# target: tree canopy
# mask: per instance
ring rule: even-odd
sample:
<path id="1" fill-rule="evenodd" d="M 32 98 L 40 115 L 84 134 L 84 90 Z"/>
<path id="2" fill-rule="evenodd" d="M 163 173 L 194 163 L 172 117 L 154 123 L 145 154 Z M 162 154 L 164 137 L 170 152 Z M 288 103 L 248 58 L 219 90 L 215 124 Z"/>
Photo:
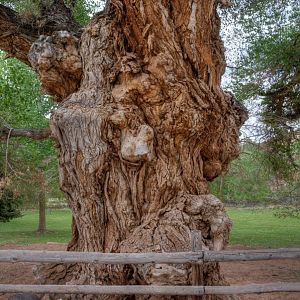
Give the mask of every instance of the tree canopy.
<path id="1" fill-rule="evenodd" d="M 246 102 L 250 108 L 259 112 L 256 116 L 257 121 L 252 121 L 256 143 L 261 143 L 274 172 L 278 172 L 286 176 L 294 172 L 299 163 L 300 150 L 299 146 L 300 114 L 300 35 L 299 31 L 300 19 L 299 2 L 294 0 L 272 1 L 245 1 L 234 1 L 233 9 L 228 11 L 224 16 L 225 22 L 225 40 L 231 41 L 239 40 L 228 52 L 229 75 L 230 79 L 227 88 L 231 89 L 239 101 Z M 226 32 L 226 26 L 230 28 Z"/>

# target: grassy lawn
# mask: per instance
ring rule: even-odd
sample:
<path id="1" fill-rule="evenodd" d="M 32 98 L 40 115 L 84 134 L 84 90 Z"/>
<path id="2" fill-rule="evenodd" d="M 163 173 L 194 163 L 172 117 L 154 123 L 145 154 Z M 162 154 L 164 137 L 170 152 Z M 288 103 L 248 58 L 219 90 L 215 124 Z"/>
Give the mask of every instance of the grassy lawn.
<path id="1" fill-rule="evenodd" d="M 41 235 L 36 232 L 38 225 L 38 211 L 28 211 L 24 212 L 22 217 L 14 219 L 9 222 L 5 223 L 0 223 L 0 244 L 10 243 L 25 244 L 39 243 L 54 242 L 67 243 L 70 239 L 70 233 L 71 215 L 69 210 L 52 210 L 51 212 L 47 212 L 46 216 L 47 232 L 43 235 Z"/>
<path id="2" fill-rule="evenodd" d="M 273 210 L 269 209 L 246 209 L 228 209 L 228 213 L 234 223 L 230 241 L 231 245 L 237 245 L 271 247 L 300 247 L 300 220 L 293 218 L 280 219 L 273 215 Z M 0 223 L 0 244 L 10 243 L 25 244 L 37 243 L 56 242 L 67 243 L 70 239 L 70 230 L 71 216 L 69 210 L 53 210 L 51 213 L 47 212 L 47 226 L 48 232 L 44 235 L 39 235 L 36 231 L 38 220 L 38 212 L 25 212 L 23 217 L 15 219 L 7 223 Z"/>
<path id="3" fill-rule="evenodd" d="M 300 247 L 300 219 L 290 217 L 286 218 L 279 218 L 274 216 L 274 209 L 246 209 L 242 208 L 240 209 L 228 209 L 228 213 L 233 222 L 233 228 L 231 234 L 230 243 L 233 245 L 240 244 L 238 245 L 257 246 L 276 248 L 283 247 Z"/>

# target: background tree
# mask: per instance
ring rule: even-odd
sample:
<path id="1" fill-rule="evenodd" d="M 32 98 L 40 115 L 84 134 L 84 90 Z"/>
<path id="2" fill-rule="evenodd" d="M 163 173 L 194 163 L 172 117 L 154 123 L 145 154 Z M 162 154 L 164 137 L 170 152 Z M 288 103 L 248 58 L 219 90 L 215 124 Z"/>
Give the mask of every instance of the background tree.
<path id="1" fill-rule="evenodd" d="M 57 189 L 57 161 L 55 152 L 51 141 L 34 141 L 23 138 L 12 138 L 16 131 L 12 128 L 25 127 L 32 127 L 36 128 L 41 127 L 48 126 L 48 121 L 47 116 L 53 107 L 53 104 L 49 97 L 40 95 L 40 84 L 35 73 L 29 67 L 14 59 L 5 59 L 5 54 L 1 52 L 0 63 L 0 122 L 2 129 L 2 141 L 0 144 L 0 149 L 1 153 L 0 160 L 2 179 L 5 184 L 5 188 L 11 190 L 11 192 L 22 197 L 23 201 L 23 206 L 30 207 L 45 206 L 46 196 L 45 192 L 45 187 Z M 50 179 L 50 173 L 55 173 L 56 180 Z M 46 230 L 40 227 L 39 232 Z M 42 183 L 41 178 L 46 178 Z M 42 222 L 45 218 L 40 218 Z M 40 215 L 42 217 L 45 212 Z M 44 220 L 41 224 L 45 224 Z"/>
<path id="2" fill-rule="evenodd" d="M 257 195 L 268 195 L 274 201 L 282 201 L 299 207 L 300 200 L 299 185 L 299 159 L 300 155 L 299 132 L 300 125 L 299 118 L 300 107 L 299 94 L 299 53 L 300 49 L 299 36 L 300 13 L 298 1 L 291 0 L 277 1 L 236 0 L 232 2 L 231 10 L 222 11 L 223 25 L 222 33 L 225 41 L 228 66 L 224 84 L 226 88 L 234 93 L 238 100 L 246 104 L 251 114 L 249 120 L 243 130 L 243 139 L 251 139 L 252 149 L 250 159 L 252 167 L 260 163 L 265 175 L 270 179 L 269 183 L 263 180 L 253 186 L 253 195 L 252 200 L 256 200 Z M 235 162 L 231 171 L 225 179 L 226 195 L 235 195 L 236 199 L 250 195 L 246 192 L 243 196 L 242 190 L 249 185 L 244 180 L 237 196 L 236 189 L 228 190 L 229 186 L 233 188 L 241 179 L 234 176 L 238 164 L 242 163 L 243 168 L 249 167 L 249 159 L 244 157 L 239 162 Z M 276 190 L 270 190 L 270 186 L 278 185 Z M 252 172 L 250 167 L 249 177 Z"/>
<path id="3" fill-rule="evenodd" d="M 21 215 L 20 207 L 21 203 L 20 201 L 20 197 L 16 197 L 16 195 L 14 195 L 13 191 L 8 188 L 4 186 L 4 182 L 2 180 L 0 183 L 0 222 L 5 222 L 9 221 L 14 218 L 20 217 Z"/>
<path id="4" fill-rule="evenodd" d="M 300 190 L 299 172 L 293 171 L 293 178 L 287 177 L 280 177 L 275 173 L 272 165 L 270 165 L 269 154 L 264 152 L 263 145 L 249 140 L 241 143 L 241 154 L 238 159 L 232 162 L 229 170 L 224 176 L 223 182 L 220 177 L 213 181 L 210 185 L 211 192 L 222 199 L 227 205 L 244 206 L 258 206 L 269 205 L 292 206 L 297 206 L 299 202 Z"/>
<path id="5" fill-rule="evenodd" d="M 228 204 L 241 205 L 262 205 L 271 201 L 275 202 L 274 195 L 271 189 L 271 182 L 274 175 L 266 166 L 264 162 L 264 155 L 262 151 L 260 151 L 260 147 L 253 143 L 246 143 L 241 145 L 241 154 L 239 158 L 231 163 L 230 169 L 224 177 L 223 183 L 221 182 L 221 178 L 216 179 L 211 185 L 212 193 L 218 196 L 223 192 L 223 201 Z M 223 190 L 220 192 L 220 186 L 222 183 Z"/>
<path id="6" fill-rule="evenodd" d="M 277 1 L 246 1 L 241 0 L 233 2 L 233 9 L 226 12 L 228 15 L 224 17 L 230 30 L 224 28 L 225 40 L 231 38 L 234 33 L 241 43 L 236 43 L 236 47 L 230 51 L 229 64 L 231 70 L 229 74 L 231 79 L 228 88 L 232 90 L 239 101 L 247 102 L 249 106 L 256 107 L 257 114 L 255 123 L 260 122 L 260 129 L 255 131 L 255 143 L 263 142 L 263 150 L 274 172 L 283 178 L 293 175 L 296 171 L 300 153 L 299 143 L 295 141 L 299 139 L 300 117 L 300 37 L 299 33 L 300 11 L 298 1 L 291 0 Z M 235 27 L 229 27 L 234 21 Z"/>

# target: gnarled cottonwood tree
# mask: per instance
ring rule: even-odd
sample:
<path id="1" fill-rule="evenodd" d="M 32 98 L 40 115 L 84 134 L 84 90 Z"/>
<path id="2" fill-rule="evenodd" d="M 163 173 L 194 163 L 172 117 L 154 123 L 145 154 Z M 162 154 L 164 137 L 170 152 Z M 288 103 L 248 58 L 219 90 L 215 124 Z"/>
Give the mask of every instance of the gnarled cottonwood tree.
<path id="1" fill-rule="evenodd" d="M 217 12 L 218 0 L 110 0 L 103 12 L 96 14 L 88 26 L 83 29 L 78 26 L 62 0 L 54 0 L 50 6 L 42 6 L 40 16 L 26 20 L 7 7 L 0 5 L 0 47 L 13 56 L 32 66 L 38 73 L 44 89 L 49 94 L 54 95 L 59 106 L 51 116 L 50 129 L 39 132 L 32 130 L 10 131 L 11 136 L 21 134 L 37 138 L 52 137 L 56 142 L 59 153 L 61 189 L 66 193 L 73 216 L 72 229 L 72 239 L 67 250 L 78 251 L 122 252 L 156 252 L 189 251 L 191 243 L 191 230 L 196 229 L 202 232 L 204 249 L 222 250 L 227 243 L 231 224 L 220 201 L 208 192 L 208 183 L 227 169 L 229 162 L 238 156 L 239 150 L 238 143 L 239 129 L 246 117 L 244 109 L 236 104 L 231 94 L 224 93 L 219 85 L 225 68 L 224 49 L 219 34 L 220 22 Z M 190 269 L 186 266 L 149 265 L 129 266 L 53 265 L 39 273 L 42 281 L 54 283 L 101 284 L 190 284 Z M 218 265 L 214 263 L 205 265 L 204 280 L 206 285 L 225 284 Z M 131 299 L 158 299 L 150 296 L 137 296 Z M 114 299 L 128 299 L 119 296 Z"/>

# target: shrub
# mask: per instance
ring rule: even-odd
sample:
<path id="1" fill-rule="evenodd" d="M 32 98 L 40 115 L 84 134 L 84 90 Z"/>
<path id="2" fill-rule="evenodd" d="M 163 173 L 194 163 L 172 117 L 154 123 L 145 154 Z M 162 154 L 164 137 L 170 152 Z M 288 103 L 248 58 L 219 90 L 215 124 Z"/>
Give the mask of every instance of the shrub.
<path id="1" fill-rule="evenodd" d="M 20 217 L 21 213 L 19 208 L 21 203 L 21 198 L 14 195 L 13 191 L 7 188 L 3 188 L 0 192 L 0 222 L 7 222 L 14 218 Z"/>

